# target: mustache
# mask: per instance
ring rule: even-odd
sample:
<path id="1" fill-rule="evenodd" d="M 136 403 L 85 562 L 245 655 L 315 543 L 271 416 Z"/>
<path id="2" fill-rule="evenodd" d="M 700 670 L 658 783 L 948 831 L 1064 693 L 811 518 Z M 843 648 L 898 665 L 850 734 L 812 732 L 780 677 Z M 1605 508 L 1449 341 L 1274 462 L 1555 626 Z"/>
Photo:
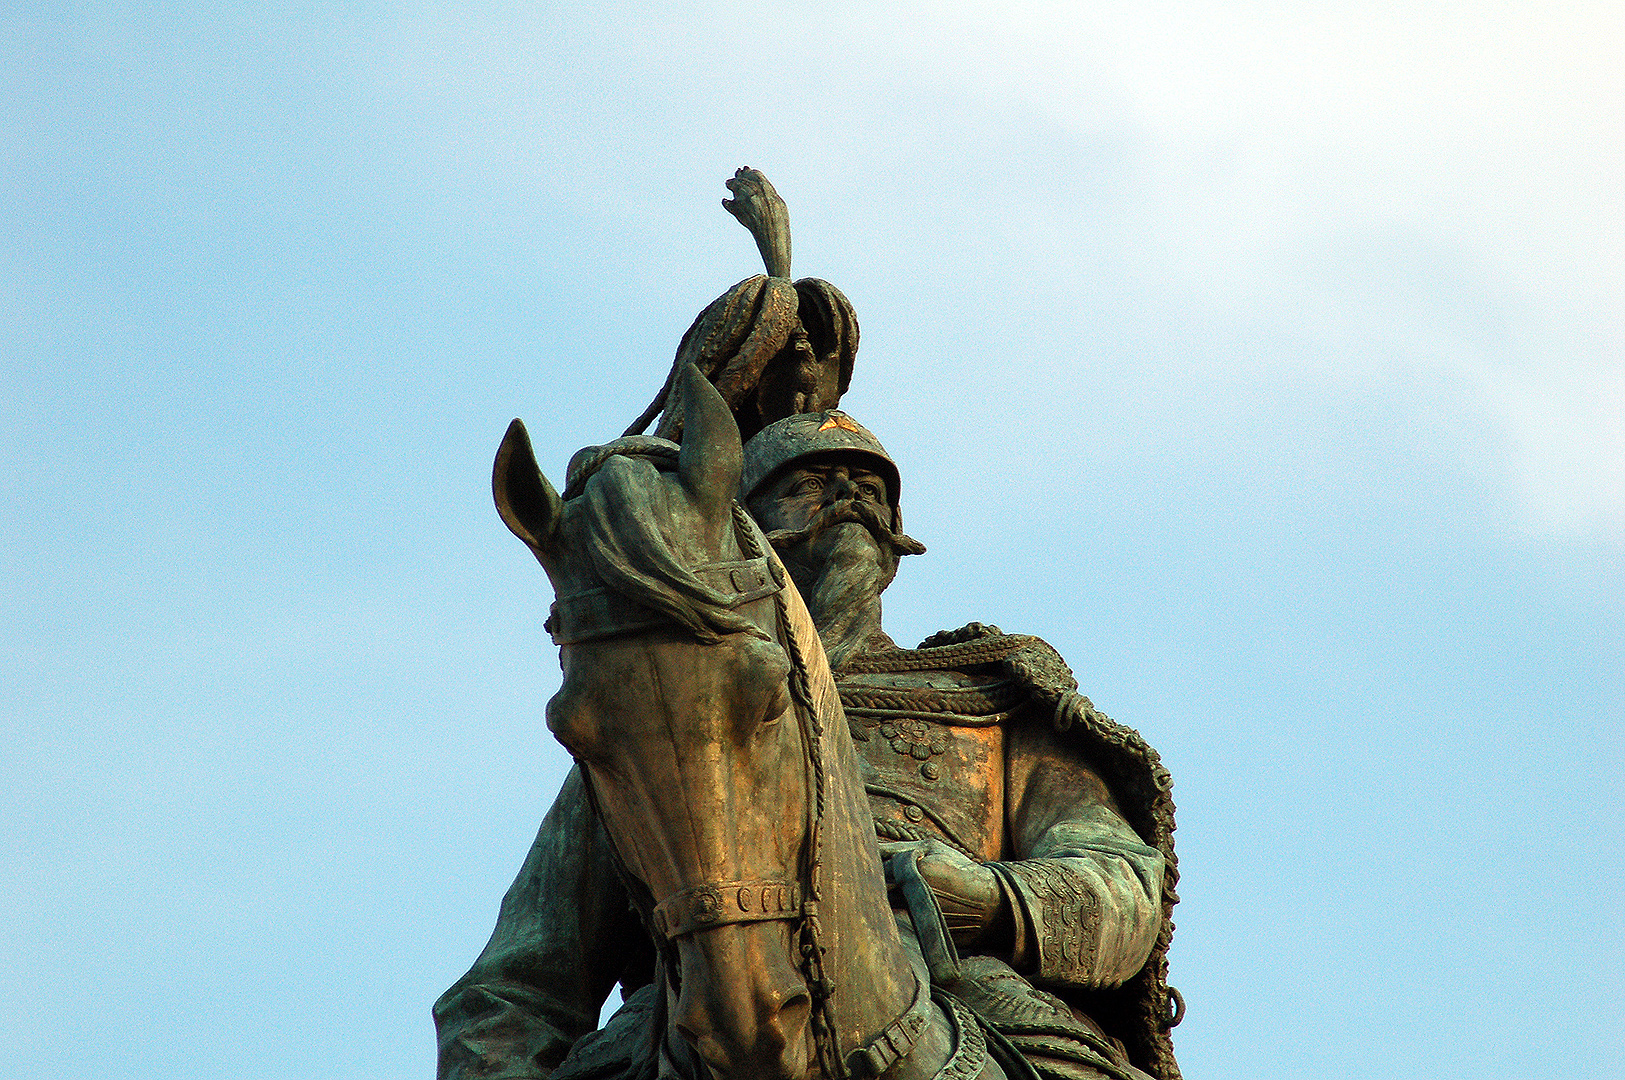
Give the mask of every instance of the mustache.
<path id="1" fill-rule="evenodd" d="M 823 508 L 800 530 L 778 530 L 765 534 L 766 541 L 777 551 L 783 551 L 814 539 L 830 529 L 844 523 L 853 522 L 863 525 L 881 545 L 899 555 L 923 554 L 926 550 L 924 545 L 903 533 L 891 531 L 890 523 L 882 518 L 882 512 L 872 504 L 855 500 L 846 500 Z"/>

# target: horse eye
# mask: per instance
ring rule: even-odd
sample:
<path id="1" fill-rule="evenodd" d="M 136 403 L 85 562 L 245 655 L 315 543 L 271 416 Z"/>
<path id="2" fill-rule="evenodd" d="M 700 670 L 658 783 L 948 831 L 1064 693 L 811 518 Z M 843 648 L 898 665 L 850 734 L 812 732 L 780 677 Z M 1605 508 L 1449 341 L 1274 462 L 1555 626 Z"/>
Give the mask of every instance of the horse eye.
<path id="1" fill-rule="evenodd" d="M 781 682 L 774 693 L 769 699 L 761 721 L 765 725 L 770 725 L 779 721 L 792 707 L 792 701 L 789 691 L 787 682 Z"/>

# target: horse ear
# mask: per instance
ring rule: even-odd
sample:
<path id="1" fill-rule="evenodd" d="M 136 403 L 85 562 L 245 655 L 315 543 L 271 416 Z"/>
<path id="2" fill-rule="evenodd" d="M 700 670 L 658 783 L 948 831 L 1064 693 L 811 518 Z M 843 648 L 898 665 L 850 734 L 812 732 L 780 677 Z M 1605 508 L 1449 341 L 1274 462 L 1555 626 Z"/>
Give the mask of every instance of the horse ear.
<path id="1" fill-rule="evenodd" d="M 679 461 L 679 474 L 686 491 L 708 511 L 724 511 L 736 495 L 742 471 L 743 457 L 739 429 L 731 411 L 718 391 L 693 364 L 687 364 L 680 378 L 684 424 Z"/>
<path id="2" fill-rule="evenodd" d="M 499 513 L 507 527 L 536 553 L 539 559 L 550 546 L 563 513 L 563 503 L 557 492 L 539 470 L 525 426 L 517 417 L 510 425 L 500 446 L 494 463 L 492 483 L 494 500 Z"/>

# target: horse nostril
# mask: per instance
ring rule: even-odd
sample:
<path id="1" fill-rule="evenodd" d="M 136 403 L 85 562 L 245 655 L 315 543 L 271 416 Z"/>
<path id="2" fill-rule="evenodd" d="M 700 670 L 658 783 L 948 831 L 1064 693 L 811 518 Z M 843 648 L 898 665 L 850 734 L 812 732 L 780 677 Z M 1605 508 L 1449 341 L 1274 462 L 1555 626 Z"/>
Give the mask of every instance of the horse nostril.
<path id="1" fill-rule="evenodd" d="M 681 1038 L 689 1044 L 706 1064 L 719 1071 L 726 1071 L 728 1064 L 728 1058 L 718 1040 L 710 1034 L 701 1034 L 691 1023 L 686 1023 L 681 1019 L 674 1019 L 673 1026 Z"/>
<path id="2" fill-rule="evenodd" d="M 811 1000 L 808 991 L 804 987 L 789 994 L 780 1006 L 775 1018 L 777 1027 L 786 1038 L 786 1043 L 793 1042 L 800 1032 L 810 1022 Z"/>

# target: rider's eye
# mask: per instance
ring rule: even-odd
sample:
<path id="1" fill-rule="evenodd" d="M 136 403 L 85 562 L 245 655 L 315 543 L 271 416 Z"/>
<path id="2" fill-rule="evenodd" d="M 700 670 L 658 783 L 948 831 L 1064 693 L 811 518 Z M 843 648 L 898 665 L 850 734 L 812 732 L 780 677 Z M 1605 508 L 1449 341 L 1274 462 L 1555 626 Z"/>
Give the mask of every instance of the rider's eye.
<path id="1" fill-rule="evenodd" d="M 810 494 L 819 492 L 823 486 L 822 480 L 816 477 L 807 477 L 800 481 L 793 490 L 793 494 Z"/>
<path id="2" fill-rule="evenodd" d="M 877 487 L 872 484 L 865 483 L 859 486 L 859 490 L 865 497 L 874 500 L 878 500 L 879 494 Z"/>

